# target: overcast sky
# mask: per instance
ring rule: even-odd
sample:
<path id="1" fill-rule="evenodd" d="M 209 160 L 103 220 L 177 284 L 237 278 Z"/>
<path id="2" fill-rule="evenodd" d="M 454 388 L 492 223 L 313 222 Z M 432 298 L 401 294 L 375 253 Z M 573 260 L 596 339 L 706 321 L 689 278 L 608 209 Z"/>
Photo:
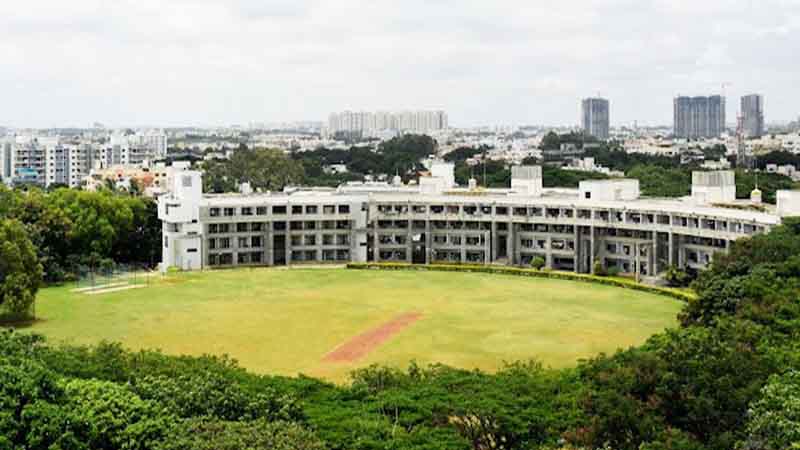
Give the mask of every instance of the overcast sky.
<path id="1" fill-rule="evenodd" d="M 570 125 L 578 123 L 580 98 L 598 94 L 610 98 L 612 124 L 672 124 L 672 96 L 720 93 L 727 82 L 728 122 L 734 122 L 740 95 L 753 92 L 764 94 L 767 121 L 789 121 L 800 116 L 800 0 L 723 1 L 719 0 L 476 0 L 227 0 L 0 0 L 0 125 L 24 127 L 87 126 L 96 120 L 111 126 L 162 125 L 230 125 L 257 121 L 324 120 L 332 110 L 445 109 L 455 127 L 485 124 L 529 124 Z"/>

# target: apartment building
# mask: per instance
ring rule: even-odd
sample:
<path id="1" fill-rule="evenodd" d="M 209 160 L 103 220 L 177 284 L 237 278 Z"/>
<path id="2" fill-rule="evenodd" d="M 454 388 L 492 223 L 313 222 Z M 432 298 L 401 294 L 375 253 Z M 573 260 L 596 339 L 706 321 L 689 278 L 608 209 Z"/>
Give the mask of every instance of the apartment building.
<path id="1" fill-rule="evenodd" d="M 752 138 L 760 138 L 765 133 L 764 111 L 763 96 L 756 94 L 741 96 L 741 109 L 742 131 L 745 137 Z"/>
<path id="2" fill-rule="evenodd" d="M 718 95 L 712 96 L 699 96 L 693 97 L 679 96 L 674 99 L 674 134 L 676 138 L 687 139 L 713 138 L 720 137 L 725 131 L 725 98 Z"/>
<path id="3" fill-rule="evenodd" d="M 174 267 L 190 270 L 247 265 L 277 266 L 310 263 L 354 262 L 461 263 L 527 265 L 537 256 L 544 259 L 548 268 L 586 273 L 595 271 L 595 263 L 648 277 L 658 277 L 669 265 L 704 269 L 719 251 L 725 253 L 733 240 L 765 232 L 781 222 L 782 217 L 800 213 L 800 192 L 781 191 L 777 207 L 736 200 L 733 172 L 699 172 L 693 177 L 692 196 L 678 199 L 640 198 L 638 180 L 605 180 L 581 182 L 579 189 L 543 189 L 541 167 L 514 167 L 510 189 L 484 189 L 454 186 L 451 165 L 436 164 L 430 177 L 421 178 L 418 185 L 378 183 L 350 183 L 335 189 L 292 189 L 279 193 L 203 195 L 200 172 L 187 171 L 174 178 L 172 193 L 159 198 L 159 216 L 163 223 L 163 268 Z"/>
<path id="4" fill-rule="evenodd" d="M 418 133 L 425 133 L 448 129 L 448 115 L 443 111 L 365 112 L 344 111 L 344 112 L 330 114 L 328 124 L 328 133 L 345 132 L 358 132 L 367 134 L 384 130 L 395 130 Z"/>
<path id="5" fill-rule="evenodd" d="M 16 136 L 0 141 L 0 178 L 9 183 L 33 184 L 46 187 L 56 184 L 79 187 L 84 179 L 95 167 L 104 168 L 120 165 L 142 167 L 154 160 L 164 158 L 167 151 L 166 135 L 151 132 L 126 136 L 112 135 L 107 146 L 79 138 L 68 138 L 57 136 Z"/>
<path id="6" fill-rule="evenodd" d="M 587 98 L 582 101 L 582 130 L 588 135 L 601 140 L 609 140 L 610 116 L 610 108 L 608 99 L 598 98 Z"/>

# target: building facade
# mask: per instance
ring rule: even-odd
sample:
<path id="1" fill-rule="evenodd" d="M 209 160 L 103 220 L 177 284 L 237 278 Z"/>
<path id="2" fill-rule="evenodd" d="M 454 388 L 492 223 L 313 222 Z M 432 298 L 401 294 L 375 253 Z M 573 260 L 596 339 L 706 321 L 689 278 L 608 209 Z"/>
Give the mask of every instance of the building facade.
<path id="1" fill-rule="evenodd" d="M 0 176 L 6 183 L 31 184 L 47 187 L 56 184 L 62 184 L 72 187 L 80 187 L 83 179 L 95 168 L 106 168 L 118 165 L 135 166 L 140 167 L 149 165 L 152 161 L 166 157 L 167 151 L 167 141 L 165 135 L 157 133 L 144 133 L 127 136 L 112 135 L 106 145 L 78 138 L 68 138 L 57 136 L 17 136 L 6 139 L 5 144 L 0 140 Z"/>
<path id="2" fill-rule="evenodd" d="M 449 126 L 447 114 L 443 111 L 415 111 L 393 112 L 363 112 L 345 111 L 338 113 L 333 113 L 329 116 L 328 127 L 329 133 L 346 132 L 355 132 L 367 134 L 384 130 L 393 130 L 417 133 L 425 133 L 447 129 Z"/>
<path id="3" fill-rule="evenodd" d="M 691 97 L 681 96 L 675 98 L 673 103 L 674 109 L 674 134 L 676 138 L 689 139 L 714 138 L 719 137 L 725 132 L 725 108 L 726 103 L 724 97 L 717 95 L 708 97 L 702 96 Z"/>
<path id="4" fill-rule="evenodd" d="M 584 133 L 601 140 L 608 140 L 609 136 L 610 120 L 610 105 L 608 100 L 601 98 L 587 98 L 582 101 L 582 126 Z"/>
<path id="5" fill-rule="evenodd" d="M 269 194 L 203 195 L 200 172 L 186 172 L 175 178 L 171 194 L 159 198 L 159 216 L 163 223 L 163 268 L 174 266 L 189 270 L 246 265 L 277 266 L 308 263 L 397 262 L 428 264 L 437 262 L 524 265 L 541 256 L 549 268 L 592 274 L 597 265 L 655 278 L 671 265 L 703 270 L 718 252 L 726 252 L 732 241 L 766 231 L 781 222 L 782 214 L 800 213 L 800 192 L 782 191 L 777 209 L 764 205 L 761 211 L 744 208 L 734 198 L 733 172 L 716 172 L 695 175 L 691 197 L 676 199 L 640 199 L 638 180 L 606 180 L 581 182 L 579 189 L 543 189 L 540 167 L 515 167 L 509 189 L 456 188 L 447 172 L 453 169 L 445 165 L 415 185 L 372 183 L 347 184 L 335 189 L 301 189 Z"/>
<path id="6" fill-rule="evenodd" d="M 756 94 L 744 96 L 741 99 L 742 130 L 746 138 L 760 138 L 764 133 L 765 129 L 763 103 L 763 96 Z"/>

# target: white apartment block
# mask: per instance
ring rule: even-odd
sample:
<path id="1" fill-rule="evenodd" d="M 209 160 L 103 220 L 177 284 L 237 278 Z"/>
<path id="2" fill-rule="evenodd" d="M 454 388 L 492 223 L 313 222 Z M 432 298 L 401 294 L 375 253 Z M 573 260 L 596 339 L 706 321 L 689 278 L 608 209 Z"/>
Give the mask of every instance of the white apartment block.
<path id="1" fill-rule="evenodd" d="M 152 132 L 127 136 L 111 135 L 108 145 L 102 145 L 89 141 L 73 138 L 68 139 L 57 136 L 17 136 L 0 141 L 0 176 L 6 183 L 30 183 L 45 187 L 57 184 L 62 184 L 72 187 L 80 187 L 83 179 L 96 167 L 109 167 L 117 165 L 146 166 L 151 161 L 165 157 L 167 152 L 167 135 Z"/>
<path id="2" fill-rule="evenodd" d="M 592 274 L 596 263 L 628 273 L 657 278 L 669 265 L 704 269 L 718 253 L 726 253 L 732 241 L 764 232 L 781 223 L 783 216 L 800 214 L 800 191 L 780 191 L 777 206 L 735 199 L 733 172 L 695 173 L 690 197 L 669 199 L 641 198 L 637 180 L 622 179 L 581 182 L 579 189 L 543 189 L 541 166 L 514 167 L 510 189 L 487 189 L 455 186 L 451 165 L 438 163 L 415 185 L 404 185 L 398 180 L 388 183 L 349 183 L 334 189 L 291 189 L 278 193 L 203 195 L 201 173 L 189 171 L 174 177 L 171 193 L 159 198 L 159 216 L 163 224 L 163 268 L 176 267 L 188 270 L 251 265 L 277 266 L 312 263 L 374 262 L 507 264 L 524 266 L 540 256 L 549 268 Z"/>
<path id="3" fill-rule="evenodd" d="M 443 111 L 415 111 L 393 112 L 361 112 L 345 111 L 338 113 L 333 113 L 329 116 L 328 127 L 328 132 L 332 134 L 339 132 L 358 132 L 369 134 L 385 130 L 396 130 L 404 132 L 425 133 L 441 130 L 445 130 L 449 127 L 447 114 Z"/>

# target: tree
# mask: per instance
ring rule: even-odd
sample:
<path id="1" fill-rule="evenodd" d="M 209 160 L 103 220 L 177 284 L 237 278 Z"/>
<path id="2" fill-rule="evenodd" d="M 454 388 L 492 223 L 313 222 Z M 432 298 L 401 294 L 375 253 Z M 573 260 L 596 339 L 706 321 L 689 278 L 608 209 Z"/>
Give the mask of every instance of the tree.
<path id="1" fill-rule="evenodd" d="M 288 422 L 271 422 L 264 420 L 245 422 L 222 421 L 206 419 L 195 419 L 186 421 L 174 429 L 169 437 L 155 447 L 158 450 L 182 450 L 186 449 L 201 450 L 229 450 L 252 449 L 291 450 L 323 450 L 327 448 L 313 433 L 294 423 Z"/>
<path id="2" fill-rule="evenodd" d="M 22 224 L 17 220 L 0 220 L 0 305 L 15 316 L 25 315 L 30 312 L 35 300 L 36 294 L 42 281 L 43 269 L 37 258 L 36 251 Z"/>
<path id="3" fill-rule="evenodd" d="M 249 182 L 254 189 L 278 191 L 289 185 L 301 183 L 304 179 L 303 164 L 290 158 L 281 151 L 269 149 L 248 149 L 245 145 L 235 151 L 229 160 L 217 161 L 212 161 L 205 163 L 204 189 L 208 192 L 228 192 L 235 191 L 241 183 Z"/>
<path id="4" fill-rule="evenodd" d="M 555 150 L 560 149 L 561 141 L 560 136 L 556 133 L 551 131 L 545 135 L 540 144 L 540 148 L 543 150 Z"/>
<path id="5" fill-rule="evenodd" d="M 773 376 L 761 392 L 761 397 L 751 405 L 747 427 L 747 439 L 738 447 L 743 450 L 773 450 L 796 449 L 800 448 L 800 372 L 795 370 L 780 376 Z"/>

